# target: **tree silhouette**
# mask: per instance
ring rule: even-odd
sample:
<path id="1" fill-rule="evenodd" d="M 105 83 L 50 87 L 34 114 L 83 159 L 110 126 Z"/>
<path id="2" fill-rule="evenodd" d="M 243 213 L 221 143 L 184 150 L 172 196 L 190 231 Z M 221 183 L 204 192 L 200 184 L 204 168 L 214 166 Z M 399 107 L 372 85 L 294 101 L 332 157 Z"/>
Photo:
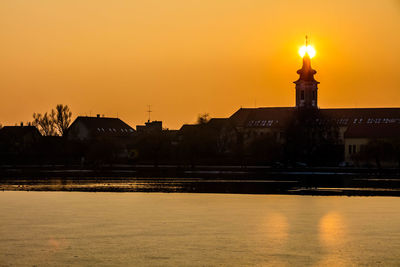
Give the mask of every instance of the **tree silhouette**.
<path id="1" fill-rule="evenodd" d="M 58 104 L 56 107 L 56 111 L 54 113 L 52 109 L 52 118 L 54 122 L 54 124 L 58 132 L 62 137 L 68 128 L 71 122 L 72 114 L 72 113 L 67 105 Z"/>
<path id="2" fill-rule="evenodd" d="M 249 145 L 246 149 L 247 154 L 257 163 L 261 163 L 265 164 L 267 163 L 271 163 L 275 161 L 280 161 L 282 158 L 283 148 L 282 144 L 278 143 L 275 135 L 268 133 L 257 137 L 249 144 Z"/>
<path id="3" fill-rule="evenodd" d="M 43 135 L 48 136 L 54 136 L 59 135 L 63 136 L 65 132 L 68 128 L 71 122 L 72 113 L 67 105 L 57 104 L 55 111 L 53 108 L 50 113 L 46 112 L 43 116 L 41 113 L 34 113 L 33 116 L 34 120 L 32 123 L 32 125 L 36 126 Z"/>
<path id="4" fill-rule="evenodd" d="M 341 157 L 343 154 L 339 147 L 341 147 L 338 136 L 338 126 L 332 119 L 323 115 L 317 110 L 310 109 L 308 110 L 297 110 L 293 115 L 292 119 L 288 124 L 285 131 L 286 135 L 285 145 L 285 155 L 286 161 L 293 163 L 297 161 L 305 162 L 311 164 L 335 164 L 340 161 Z"/>
<path id="5" fill-rule="evenodd" d="M 32 125 L 36 126 L 41 133 L 42 135 L 49 136 L 53 136 L 57 135 L 56 131 L 52 114 L 48 114 L 47 112 L 43 115 L 40 113 L 34 113 L 33 115 L 34 121 L 33 119 Z"/>
<path id="6" fill-rule="evenodd" d="M 205 114 L 200 114 L 197 119 L 197 124 L 202 125 L 202 124 L 206 124 L 210 119 L 210 117 L 208 113 L 203 113 Z"/>

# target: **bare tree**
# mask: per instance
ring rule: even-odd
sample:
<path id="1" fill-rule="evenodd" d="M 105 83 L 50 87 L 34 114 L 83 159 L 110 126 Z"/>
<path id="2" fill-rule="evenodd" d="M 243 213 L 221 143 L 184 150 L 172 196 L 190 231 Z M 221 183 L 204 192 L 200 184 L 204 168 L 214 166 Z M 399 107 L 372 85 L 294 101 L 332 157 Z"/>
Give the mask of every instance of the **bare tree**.
<path id="1" fill-rule="evenodd" d="M 58 104 L 56 107 L 55 113 L 53 109 L 52 112 L 52 118 L 54 122 L 54 124 L 59 134 L 59 135 L 63 136 L 71 123 L 72 113 L 67 105 Z"/>
<path id="2" fill-rule="evenodd" d="M 34 120 L 32 123 L 32 125 L 36 126 L 43 135 L 48 136 L 64 135 L 65 132 L 68 128 L 71 122 L 72 113 L 67 105 L 57 104 L 56 109 L 52 109 L 50 113 L 46 112 L 43 116 L 41 113 L 34 113 L 33 116 Z"/>
<path id="3" fill-rule="evenodd" d="M 205 114 L 201 114 L 198 116 L 197 123 L 197 124 L 201 124 L 199 125 L 205 124 L 210 120 L 209 115 L 208 113 L 203 113 Z"/>
<path id="4" fill-rule="evenodd" d="M 43 115 L 40 113 L 34 113 L 33 115 L 34 121 L 33 119 L 32 125 L 36 126 L 41 133 L 42 135 L 49 136 L 53 136 L 57 134 L 56 131 L 53 118 L 53 114 L 48 114 L 47 112 Z"/>

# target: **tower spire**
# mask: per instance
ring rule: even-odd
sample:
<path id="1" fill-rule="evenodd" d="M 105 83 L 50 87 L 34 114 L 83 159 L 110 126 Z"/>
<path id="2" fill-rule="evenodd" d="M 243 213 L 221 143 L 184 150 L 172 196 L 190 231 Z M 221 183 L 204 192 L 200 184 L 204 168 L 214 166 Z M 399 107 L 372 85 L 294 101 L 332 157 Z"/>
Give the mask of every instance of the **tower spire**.
<path id="1" fill-rule="evenodd" d="M 300 76 L 298 80 L 294 82 L 296 85 L 296 108 L 318 108 L 317 101 L 317 94 L 318 86 L 319 82 L 314 79 L 316 72 L 311 66 L 311 59 L 308 53 L 307 48 L 303 58 L 303 63 L 302 68 L 297 71 L 297 73 Z M 309 38 L 306 34 L 305 39 L 306 49 L 309 44 Z"/>

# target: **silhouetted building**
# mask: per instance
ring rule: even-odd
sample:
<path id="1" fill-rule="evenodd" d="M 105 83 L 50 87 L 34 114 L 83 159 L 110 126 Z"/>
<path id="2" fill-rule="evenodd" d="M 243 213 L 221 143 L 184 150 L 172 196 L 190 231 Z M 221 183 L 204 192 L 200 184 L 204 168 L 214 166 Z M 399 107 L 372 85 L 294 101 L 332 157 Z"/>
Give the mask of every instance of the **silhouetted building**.
<path id="1" fill-rule="evenodd" d="M 244 146 L 248 145 L 261 136 L 266 135 L 270 135 L 279 143 L 285 144 L 288 126 L 299 112 L 318 114 L 314 120 L 325 120 L 334 125 L 338 130 L 338 142 L 342 145 L 344 153 L 343 158 L 350 163 L 353 159 L 353 155 L 359 153 L 366 144 L 376 139 L 386 140 L 399 138 L 400 120 L 400 108 L 356 108 L 318 109 L 318 95 L 317 91 L 319 82 L 314 79 L 316 71 L 311 68 L 311 60 L 307 53 L 303 58 L 303 65 L 301 69 L 297 71 L 300 77 L 296 82 L 296 107 L 290 107 L 245 108 L 241 108 L 229 118 L 229 127 L 231 127 L 231 138 L 236 139 L 242 138 Z"/>
<path id="2" fill-rule="evenodd" d="M 155 133 L 160 132 L 163 130 L 162 125 L 162 121 L 148 121 L 144 124 L 146 125 L 137 125 L 136 127 L 136 131 L 139 133 Z"/>
<path id="3" fill-rule="evenodd" d="M 102 138 L 113 138 L 128 137 L 132 136 L 135 131 L 127 124 L 118 118 L 100 117 L 98 114 L 97 117 L 86 117 L 80 116 L 76 118 L 76 119 L 67 130 L 66 136 L 68 140 L 92 140 Z"/>
<path id="4" fill-rule="evenodd" d="M 4 127 L 0 129 L 0 139 L 1 141 L 5 141 L 16 145 L 20 145 L 22 146 L 33 143 L 38 141 L 42 135 L 40 133 L 36 127 L 34 126 L 4 126 Z"/>
<path id="5" fill-rule="evenodd" d="M 356 161 L 359 163 L 367 163 L 365 162 L 371 159 L 367 156 L 372 156 L 372 161 L 376 161 L 376 156 L 382 156 L 382 161 L 394 161 L 391 163 L 398 164 L 399 157 L 400 155 L 400 119 L 379 118 L 375 119 L 370 119 L 369 123 L 352 123 L 344 134 L 345 154 L 345 158 L 346 162 L 352 162 Z M 371 152 L 378 153 L 378 155 L 372 155 Z M 371 149 L 379 150 L 381 151 L 371 151 Z M 379 154 L 387 154 L 385 155 L 379 155 Z"/>
<path id="6" fill-rule="evenodd" d="M 101 117 L 98 115 L 95 117 L 77 117 L 68 129 L 65 135 L 70 144 L 75 146 L 75 156 L 79 156 L 83 161 L 96 164 L 109 163 L 128 158 L 130 154 L 129 146 L 134 140 L 134 135 L 135 131 L 127 124 L 118 118 Z"/>
<path id="7" fill-rule="evenodd" d="M 0 155 L 4 156 L 9 155 L 28 154 L 32 154 L 37 147 L 39 143 L 42 136 L 36 127 L 32 126 L 24 126 L 6 126 L 0 129 Z"/>

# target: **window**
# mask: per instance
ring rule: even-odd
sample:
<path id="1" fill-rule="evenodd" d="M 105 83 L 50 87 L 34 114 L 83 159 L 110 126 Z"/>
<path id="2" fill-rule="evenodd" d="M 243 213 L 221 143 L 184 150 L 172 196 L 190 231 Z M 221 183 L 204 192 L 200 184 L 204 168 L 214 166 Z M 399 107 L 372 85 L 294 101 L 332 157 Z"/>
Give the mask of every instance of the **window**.
<path id="1" fill-rule="evenodd" d="M 357 148 L 356 145 L 350 145 L 348 146 L 349 152 L 349 154 L 355 154 L 357 152 Z"/>
<path id="2" fill-rule="evenodd" d="M 314 91 L 312 91 L 312 99 L 315 100 L 316 98 L 316 92 Z"/>
<path id="3" fill-rule="evenodd" d="M 304 90 L 302 90 L 301 93 L 301 100 L 304 100 Z"/>

